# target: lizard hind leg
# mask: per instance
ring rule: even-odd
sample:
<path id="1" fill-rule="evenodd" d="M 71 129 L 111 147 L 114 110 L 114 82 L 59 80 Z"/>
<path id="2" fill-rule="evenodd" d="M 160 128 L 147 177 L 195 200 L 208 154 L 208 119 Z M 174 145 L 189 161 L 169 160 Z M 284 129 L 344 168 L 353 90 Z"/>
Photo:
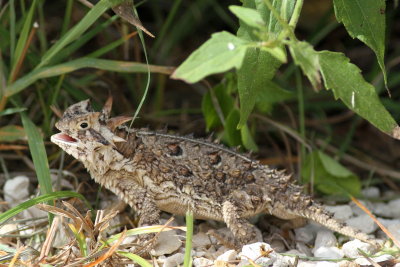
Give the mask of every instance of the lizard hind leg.
<path id="1" fill-rule="evenodd" d="M 234 246 L 237 248 L 241 248 L 243 245 L 258 241 L 257 238 L 256 230 L 255 226 L 251 224 L 248 220 L 240 216 L 240 212 L 238 211 L 238 207 L 234 205 L 232 201 L 224 201 L 222 209 L 223 218 L 228 227 L 232 233 L 234 237 Z"/>

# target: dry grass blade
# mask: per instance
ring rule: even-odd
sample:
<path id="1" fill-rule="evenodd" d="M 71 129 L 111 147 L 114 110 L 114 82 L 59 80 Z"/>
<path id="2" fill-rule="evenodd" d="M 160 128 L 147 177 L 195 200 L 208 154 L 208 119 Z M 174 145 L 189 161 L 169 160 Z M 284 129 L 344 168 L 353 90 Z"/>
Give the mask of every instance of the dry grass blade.
<path id="1" fill-rule="evenodd" d="M 120 237 L 114 245 L 110 247 L 110 249 L 103 255 L 99 258 L 93 262 L 86 265 L 83 266 L 85 267 L 91 267 L 96 265 L 99 264 L 104 261 L 111 256 L 112 256 L 124 239 L 126 235 L 126 230 L 124 230 Z"/>
<path id="2" fill-rule="evenodd" d="M 65 201 L 62 201 L 63 205 L 67 207 L 72 213 L 82 221 L 82 225 L 81 227 L 91 235 L 92 238 L 93 236 L 93 224 L 91 220 L 86 220 L 79 211 L 74 208 L 71 204 Z"/>
<path id="3" fill-rule="evenodd" d="M 380 228 L 388 237 L 392 239 L 395 245 L 399 248 L 400 248 L 400 243 L 392 234 L 382 223 L 378 221 L 374 215 L 361 203 L 355 198 L 351 196 L 352 201 L 361 209 L 371 217 L 371 218 Z"/>
<path id="4" fill-rule="evenodd" d="M 41 210 L 52 213 L 56 215 L 57 215 L 69 218 L 73 220 L 75 224 L 79 225 L 81 222 L 78 218 L 71 213 L 60 208 L 44 204 L 37 204 L 36 207 Z"/>
<path id="5" fill-rule="evenodd" d="M 55 217 L 52 223 L 50 228 L 49 228 L 47 233 L 46 238 L 42 246 L 41 253 L 40 251 L 39 261 L 41 261 L 45 256 L 49 254 L 51 247 L 51 245 L 53 241 L 56 234 L 56 232 L 60 223 L 60 217 Z"/>

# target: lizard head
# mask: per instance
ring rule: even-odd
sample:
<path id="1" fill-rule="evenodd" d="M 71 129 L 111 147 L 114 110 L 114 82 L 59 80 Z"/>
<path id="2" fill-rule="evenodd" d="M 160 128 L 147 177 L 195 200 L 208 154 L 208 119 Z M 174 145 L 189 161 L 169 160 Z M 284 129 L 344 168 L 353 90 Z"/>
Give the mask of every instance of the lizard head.
<path id="1" fill-rule="evenodd" d="M 84 161 L 88 160 L 93 152 L 106 148 L 111 148 L 115 146 L 115 142 L 125 142 L 124 139 L 115 135 L 114 131 L 117 126 L 131 119 L 130 117 L 121 116 L 109 119 L 112 105 L 112 99 L 110 96 L 101 112 L 94 111 L 89 100 L 82 101 L 71 106 L 66 109 L 61 119 L 55 124 L 56 128 L 60 130 L 60 133 L 51 136 L 51 141 L 59 146 L 69 154 L 79 160 Z"/>

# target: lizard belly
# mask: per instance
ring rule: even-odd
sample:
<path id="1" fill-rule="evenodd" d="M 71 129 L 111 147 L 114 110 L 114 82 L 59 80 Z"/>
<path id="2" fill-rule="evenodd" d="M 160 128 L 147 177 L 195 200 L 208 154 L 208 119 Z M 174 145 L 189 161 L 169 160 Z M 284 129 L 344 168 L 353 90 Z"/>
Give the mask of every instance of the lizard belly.
<path id="1" fill-rule="evenodd" d="M 185 215 L 188 209 L 189 205 L 185 205 L 183 204 L 181 199 L 175 198 L 171 199 L 167 199 L 155 201 L 160 210 L 168 212 L 168 213 L 180 215 Z M 194 205 L 193 212 L 194 218 L 197 219 L 208 219 L 220 221 L 224 221 L 220 210 L 214 207 L 211 211 L 209 208 L 202 207 L 202 205 Z"/>

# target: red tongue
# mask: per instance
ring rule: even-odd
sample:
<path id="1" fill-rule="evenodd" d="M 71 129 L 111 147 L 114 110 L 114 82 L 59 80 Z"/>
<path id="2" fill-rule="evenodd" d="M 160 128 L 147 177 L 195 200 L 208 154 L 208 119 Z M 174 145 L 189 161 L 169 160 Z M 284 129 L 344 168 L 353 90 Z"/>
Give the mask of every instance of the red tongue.
<path id="1" fill-rule="evenodd" d="M 77 142 L 77 140 L 71 137 L 70 136 L 63 133 L 59 133 L 58 135 L 57 133 L 57 138 L 58 138 L 62 140 L 68 142 Z"/>

